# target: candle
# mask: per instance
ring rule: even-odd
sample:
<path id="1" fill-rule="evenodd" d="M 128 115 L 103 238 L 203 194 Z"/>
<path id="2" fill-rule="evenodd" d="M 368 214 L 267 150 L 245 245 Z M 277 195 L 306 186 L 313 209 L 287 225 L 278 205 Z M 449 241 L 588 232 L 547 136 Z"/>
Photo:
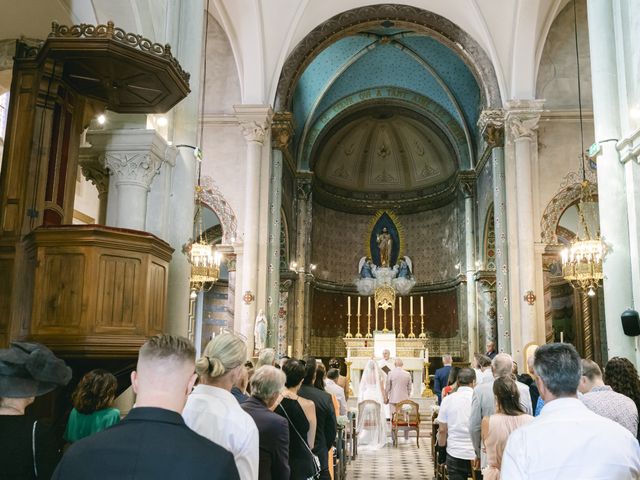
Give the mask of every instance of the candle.
<path id="1" fill-rule="evenodd" d="M 367 297 L 368 310 L 368 314 L 370 317 L 371 313 L 371 297 Z"/>
<path id="2" fill-rule="evenodd" d="M 423 301 L 424 299 L 422 295 L 420 298 L 420 311 L 421 315 L 424 315 L 424 305 Z"/>
<path id="3" fill-rule="evenodd" d="M 399 297 L 399 315 L 401 318 L 402 314 L 402 297 Z"/>
<path id="4" fill-rule="evenodd" d="M 352 297 L 348 296 L 348 304 L 347 302 L 348 309 L 347 314 L 350 315 L 351 313 L 351 298 Z"/>
<path id="5" fill-rule="evenodd" d="M 287 356 L 291 358 L 292 356 L 292 347 L 290 344 L 287 348 Z"/>
<path id="6" fill-rule="evenodd" d="M 429 362 L 429 350 L 427 347 L 425 350 L 425 358 L 426 362 Z"/>
<path id="7" fill-rule="evenodd" d="M 357 315 L 360 316 L 361 311 L 360 306 L 361 308 L 361 298 L 359 295 L 357 298 Z"/>
<path id="8" fill-rule="evenodd" d="M 560 342 L 563 343 L 564 343 L 564 335 L 562 330 L 560 333 Z"/>
<path id="9" fill-rule="evenodd" d="M 410 315 L 413 315 L 413 298 L 411 295 L 410 300 Z"/>
<path id="10" fill-rule="evenodd" d="M 350 358 L 351 357 L 350 352 L 351 354 L 350 349 L 351 348 L 347 348 L 347 358 Z"/>

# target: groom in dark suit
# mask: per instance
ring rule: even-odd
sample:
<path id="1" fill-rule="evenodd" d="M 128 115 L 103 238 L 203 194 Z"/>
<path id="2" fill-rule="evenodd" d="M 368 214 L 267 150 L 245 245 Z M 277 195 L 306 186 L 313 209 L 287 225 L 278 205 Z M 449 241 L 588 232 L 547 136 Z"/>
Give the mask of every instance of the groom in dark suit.
<path id="1" fill-rule="evenodd" d="M 446 387 L 448 383 L 448 379 L 451 369 L 452 359 L 451 355 L 444 355 L 442 358 L 444 366 L 436 370 L 435 375 L 434 386 L 434 390 L 438 400 L 438 404 L 440 405 L 442 401 L 442 390 Z"/>

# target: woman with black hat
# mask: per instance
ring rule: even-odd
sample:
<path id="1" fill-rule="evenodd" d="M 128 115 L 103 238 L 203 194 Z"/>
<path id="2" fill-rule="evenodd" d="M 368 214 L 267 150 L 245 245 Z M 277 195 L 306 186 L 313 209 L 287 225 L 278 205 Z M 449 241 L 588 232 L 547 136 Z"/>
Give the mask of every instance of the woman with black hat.
<path id="1" fill-rule="evenodd" d="M 70 368 L 43 345 L 33 343 L 13 342 L 10 349 L 0 349 L 0 479 L 46 479 L 50 478 L 60 458 L 58 443 L 48 428 L 36 420 L 25 415 L 25 408 L 34 402 L 35 397 L 48 393 L 57 387 L 68 383 L 72 373 Z"/>

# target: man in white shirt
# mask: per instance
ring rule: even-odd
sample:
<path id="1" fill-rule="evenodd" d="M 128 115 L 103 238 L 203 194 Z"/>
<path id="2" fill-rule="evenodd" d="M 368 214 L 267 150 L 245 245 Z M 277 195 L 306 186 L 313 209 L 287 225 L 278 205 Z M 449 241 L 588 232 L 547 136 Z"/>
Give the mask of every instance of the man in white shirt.
<path id="1" fill-rule="evenodd" d="M 439 425 L 438 432 L 438 444 L 442 447 L 446 445 L 447 449 L 446 463 L 449 476 L 449 480 L 466 480 L 471 474 L 471 468 L 477 464 L 476 457 L 469 429 L 469 422 L 473 389 L 475 385 L 475 371 L 470 368 L 462 368 L 459 372 L 457 377 L 458 387 L 457 391 L 448 395 L 442 400 L 437 419 Z"/>
<path id="2" fill-rule="evenodd" d="M 335 396 L 339 404 L 339 415 L 347 415 L 347 404 L 344 389 L 336 383 L 336 382 L 339 377 L 339 370 L 335 368 L 330 368 L 327 373 L 327 377 L 325 381 L 325 391 Z"/>
<path id="3" fill-rule="evenodd" d="M 511 432 L 502 458 L 501 478 L 512 480 L 599 479 L 631 480 L 640 478 L 640 448 L 634 436 L 622 426 L 589 410 L 577 397 L 577 390 L 581 376 L 581 360 L 574 347 L 565 343 L 552 343 L 540 347 L 535 351 L 534 366 L 537 377 L 536 382 L 545 406 L 540 415 L 529 424 Z"/>

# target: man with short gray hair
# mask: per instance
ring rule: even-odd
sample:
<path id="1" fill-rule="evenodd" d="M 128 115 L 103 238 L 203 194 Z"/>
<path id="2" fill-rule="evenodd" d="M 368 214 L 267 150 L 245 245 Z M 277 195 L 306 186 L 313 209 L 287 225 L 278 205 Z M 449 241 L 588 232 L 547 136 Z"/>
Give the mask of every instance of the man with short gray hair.
<path id="1" fill-rule="evenodd" d="M 600 479 L 632 480 L 640 477 L 640 448 L 636 439 L 628 430 L 616 423 L 589 410 L 576 396 L 582 373 L 580 356 L 570 343 L 551 343 L 540 347 L 536 350 L 534 363 L 537 384 L 545 405 L 540 415 L 530 423 L 512 432 L 509 437 L 502 459 L 501 478 L 512 480 L 529 479 Z"/>
<path id="2" fill-rule="evenodd" d="M 495 403 L 493 391 L 493 383 L 496 378 L 510 377 L 512 375 L 513 361 L 510 355 L 503 353 L 499 353 L 494 358 L 491 363 L 493 377 L 486 380 L 475 388 L 473 393 L 470 426 L 471 437 L 477 457 L 481 459 L 481 467 L 486 466 L 486 457 L 481 450 L 481 424 L 482 418 L 495 414 Z M 533 413 L 529 388 L 525 385 L 516 381 L 520 397 L 520 404 L 524 412 L 532 415 Z"/>
<path id="3" fill-rule="evenodd" d="M 288 420 L 273 412 L 280 402 L 286 379 L 285 375 L 281 370 L 269 365 L 264 365 L 256 370 L 250 381 L 252 396 L 241 405 L 242 409 L 252 417 L 256 424 L 259 434 L 259 480 L 276 480 L 289 478 L 290 474 L 289 461 L 289 433 Z"/>

